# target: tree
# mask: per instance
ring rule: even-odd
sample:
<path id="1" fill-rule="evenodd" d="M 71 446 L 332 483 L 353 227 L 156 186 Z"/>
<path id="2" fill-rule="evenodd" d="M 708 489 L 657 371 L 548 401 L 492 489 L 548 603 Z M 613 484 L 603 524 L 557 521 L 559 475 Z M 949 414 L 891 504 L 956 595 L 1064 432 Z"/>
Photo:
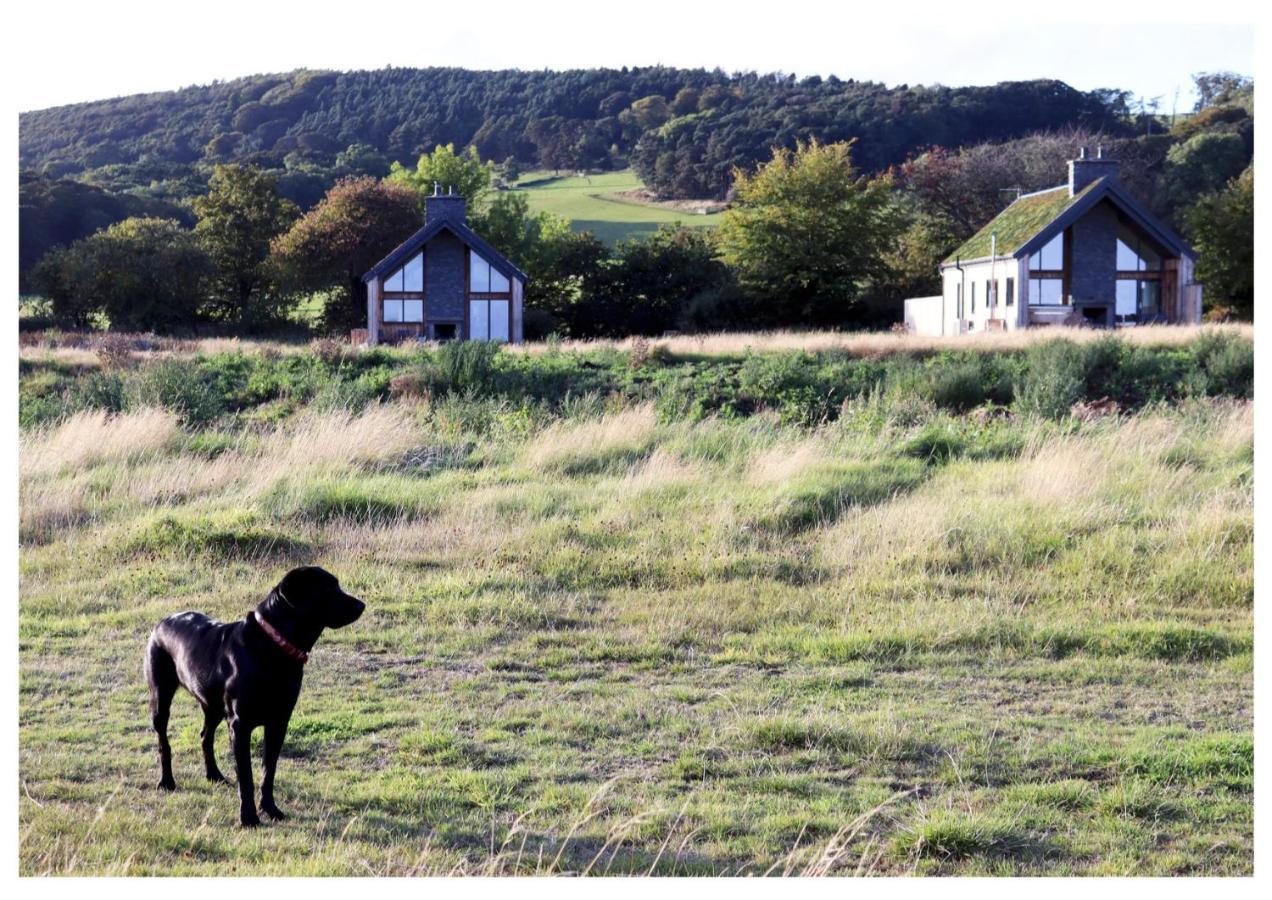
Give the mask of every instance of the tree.
<path id="1" fill-rule="evenodd" d="M 509 187 L 515 184 L 521 176 L 522 170 L 520 165 L 514 156 L 508 156 L 496 168 L 496 174 L 501 183 Z"/>
<path id="2" fill-rule="evenodd" d="M 1223 190 L 1202 197 L 1189 211 L 1186 218 L 1188 231 L 1198 254 L 1196 277 L 1204 286 L 1206 303 L 1213 309 L 1227 308 L 1238 317 L 1254 319 L 1254 172 L 1251 166 Z"/>
<path id="3" fill-rule="evenodd" d="M 730 280 L 728 270 L 718 258 L 711 236 L 704 229 L 664 226 L 643 239 L 625 241 L 619 245 L 613 272 L 615 308 L 609 333 L 655 335 L 670 329 L 687 327 L 689 311 L 704 295 L 717 291 Z M 728 323 L 709 323 L 718 329 Z"/>
<path id="4" fill-rule="evenodd" d="M 416 193 L 420 211 L 424 209 L 424 198 L 434 193 L 435 184 L 445 193 L 452 189 L 466 200 L 470 217 L 479 216 L 490 193 L 495 170 L 493 162 L 482 162 L 475 148 L 469 147 L 464 153 L 456 154 L 454 144 L 436 145 L 431 154 L 421 155 L 413 172 L 395 161 L 387 180 L 410 188 Z"/>
<path id="5" fill-rule="evenodd" d="M 211 177 L 208 194 L 195 200 L 194 206 L 198 219 L 194 232 L 216 268 L 209 289 L 208 310 L 210 317 L 225 321 L 266 322 L 275 312 L 265 293 L 267 275 L 265 267 L 272 239 L 286 230 L 300 214 L 296 205 L 280 196 L 274 180 L 251 166 L 217 165 Z"/>
<path id="6" fill-rule="evenodd" d="M 1240 174 L 1250 160 L 1244 140 L 1238 135 L 1226 132 L 1202 132 L 1170 148 L 1166 156 L 1166 166 L 1158 186 L 1157 205 L 1175 218 L 1202 195 L 1222 190 L 1229 181 Z"/>
<path id="7" fill-rule="evenodd" d="M 271 267 L 284 288 L 292 291 L 315 290 L 336 286 L 342 288 L 339 296 L 324 314 L 327 329 L 341 331 L 365 321 L 365 289 L 360 279 L 364 273 L 422 225 L 416 192 L 404 184 L 380 181 L 366 176 L 340 180 L 320 202 L 271 243 Z"/>
<path id="8" fill-rule="evenodd" d="M 799 143 L 794 151 L 775 148 L 772 160 L 753 173 L 735 169 L 735 204 L 723 217 L 717 236 L 723 260 L 734 269 L 744 290 L 756 297 L 770 324 L 795 325 L 843 325 L 852 323 L 866 284 L 886 274 L 883 252 L 897 234 L 899 222 L 890 200 L 890 179 L 869 180 L 859 175 L 850 158 L 852 142 L 823 144 L 813 140 Z"/>
<path id="9" fill-rule="evenodd" d="M 664 96 L 655 94 L 641 98 L 632 103 L 630 110 L 635 121 L 642 130 L 647 130 L 658 128 L 672 117 L 672 111 Z"/>
<path id="10" fill-rule="evenodd" d="M 1253 93 L 1253 79 L 1230 71 L 1193 74 L 1193 78 L 1198 97 L 1195 108 L 1197 112 L 1210 107 L 1235 102 Z"/>
<path id="11" fill-rule="evenodd" d="M 56 317 L 78 327 L 88 325 L 95 314 L 103 314 L 113 329 L 165 332 L 194 327 L 211 263 L 196 236 L 174 220 L 150 218 L 129 218 L 46 256 L 35 269 L 34 277 L 43 292 L 50 298 Z"/>

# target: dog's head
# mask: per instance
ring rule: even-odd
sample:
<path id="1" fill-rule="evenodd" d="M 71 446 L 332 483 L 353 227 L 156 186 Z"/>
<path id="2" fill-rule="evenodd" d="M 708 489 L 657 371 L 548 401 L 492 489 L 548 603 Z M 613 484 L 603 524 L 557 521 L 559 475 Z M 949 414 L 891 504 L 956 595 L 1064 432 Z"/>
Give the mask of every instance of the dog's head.
<path id="1" fill-rule="evenodd" d="M 279 601 L 297 616 L 321 627 L 339 628 L 350 624 L 358 619 L 366 608 L 364 602 L 342 590 L 336 577 L 320 567 L 307 566 L 294 569 L 287 573 L 273 591 Z"/>

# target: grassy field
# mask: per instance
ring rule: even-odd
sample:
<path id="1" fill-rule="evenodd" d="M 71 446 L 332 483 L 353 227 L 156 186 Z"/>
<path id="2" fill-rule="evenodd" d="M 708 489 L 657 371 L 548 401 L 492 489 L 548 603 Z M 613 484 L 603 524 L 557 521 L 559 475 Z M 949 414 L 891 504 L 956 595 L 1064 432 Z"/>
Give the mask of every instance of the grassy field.
<path id="1" fill-rule="evenodd" d="M 719 223 L 720 213 L 704 215 L 636 202 L 617 196 L 621 193 L 640 189 L 644 186 L 637 176 L 629 170 L 581 176 L 556 176 L 546 172 L 531 173 L 520 180 L 517 186 L 527 194 L 533 211 L 547 211 L 571 220 L 576 231 L 591 231 L 608 244 L 655 231 L 661 225 L 679 223 L 695 227 L 713 227 Z"/>
<path id="2" fill-rule="evenodd" d="M 310 364 L 331 379 L 351 362 L 263 350 L 217 356 L 203 381 L 231 384 L 238 403 L 199 420 L 181 403 L 79 411 L 23 429 L 21 449 L 19 870 L 25 874 L 620 874 L 1249 874 L 1252 869 L 1252 403 L 1195 392 L 1119 415 L 1031 416 L 1021 406 L 984 405 L 960 414 L 935 402 L 899 369 L 885 388 L 850 393 L 832 418 L 801 426 L 762 404 L 746 416 L 669 417 L 635 393 L 568 394 L 551 405 L 521 403 L 491 391 L 427 388 L 425 350 L 381 353 L 394 400 L 265 380 Z M 150 627 L 165 614 L 190 608 L 239 619 L 291 565 L 321 563 L 369 603 L 362 620 L 318 643 L 280 765 L 278 797 L 289 821 L 241 831 L 233 789 L 203 782 L 195 701 L 179 694 L 172 722 L 178 793 L 161 793 L 140 658 Z M 96 368 L 48 356 L 23 358 L 23 391 L 95 378 Z M 566 366 L 578 354 L 508 355 L 501 366 Z M 128 372 L 142 390 L 150 373 L 189 371 L 151 359 Z"/>

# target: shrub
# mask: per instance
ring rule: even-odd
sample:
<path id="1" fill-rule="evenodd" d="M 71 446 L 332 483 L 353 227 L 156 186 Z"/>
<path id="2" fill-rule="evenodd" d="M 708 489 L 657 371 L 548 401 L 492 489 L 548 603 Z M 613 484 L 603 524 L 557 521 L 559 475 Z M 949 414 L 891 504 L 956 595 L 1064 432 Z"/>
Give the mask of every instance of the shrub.
<path id="1" fill-rule="evenodd" d="M 405 373 L 392 377 L 389 383 L 389 395 L 396 400 L 417 400 L 429 398 L 430 393 L 422 377 L 417 373 Z"/>
<path id="2" fill-rule="evenodd" d="M 1057 420 L 1067 415 L 1073 404 L 1083 397 L 1086 386 L 1086 373 L 1085 356 L 1083 349 L 1073 342 L 1059 338 L 1032 346 L 1027 350 L 1024 370 L 1016 383 L 1014 392 L 1016 408 L 1022 413 Z"/>
<path id="3" fill-rule="evenodd" d="M 934 366 L 930 371 L 926 393 L 937 406 L 955 412 L 964 412 L 982 404 L 988 399 L 984 376 L 979 365 L 971 361 L 962 361 L 954 364 Z"/>
<path id="4" fill-rule="evenodd" d="M 207 424 L 225 411 L 224 396 L 216 391 L 200 369 L 186 360 L 169 359 L 154 363 L 135 371 L 125 382 L 129 405 L 162 407 L 176 413 L 186 425 L 197 426 Z"/>
<path id="5" fill-rule="evenodd" d="M 123 410 L 126 402 L 123 377 L 118 372 L 92 372 L 76 383 L 68 396 L 67 407 L 75 409 L 99 409 L 111 412 L 119 412 Z"/>
<path id="6" fill-rule="evenodd" d="M 463 392 L 468 390 L 485 391 L 491 387 L 494 362 L 500 350 L 499 345 L 478 341 L 454 341 L 442 345 L 437 352 L 437 363 L 440 376 L 444 387 L 453 392 Z"/>
<path id="7" fill-rule="evenodd" d="M 1207 330 L 1202 333 L 1191 347 L 1192 353 L 1203 376 L 1200 387 L 1207 396 L 1231 396 L 1246 399 L 1253 397 L 1254 361 L 1254 344 L 1236 335 L 1216 330 Z"/>
<path id="8" fill-rule="evenodd" d="M 95 341 L 97 355 L 102 368 L 108 370 L 128 368 L 132 362 L 132 342 L 126 337 L 117 333 L 107 333 Z"/>

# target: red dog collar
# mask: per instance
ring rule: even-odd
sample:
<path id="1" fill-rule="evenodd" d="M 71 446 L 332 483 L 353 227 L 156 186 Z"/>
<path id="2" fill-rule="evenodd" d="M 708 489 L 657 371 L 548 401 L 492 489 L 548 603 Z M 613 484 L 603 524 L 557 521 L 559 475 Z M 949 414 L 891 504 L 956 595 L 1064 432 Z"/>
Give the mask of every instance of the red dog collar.
<path id="1" fill-rule="evenodd" d="M 258 613 L 254 610 L 253 615 L 256 622 L 269 637 L 289 656 L 303 665 L 309 659 L 309 654 L 297 647 L 288 640 L 273 626 Z"/>

